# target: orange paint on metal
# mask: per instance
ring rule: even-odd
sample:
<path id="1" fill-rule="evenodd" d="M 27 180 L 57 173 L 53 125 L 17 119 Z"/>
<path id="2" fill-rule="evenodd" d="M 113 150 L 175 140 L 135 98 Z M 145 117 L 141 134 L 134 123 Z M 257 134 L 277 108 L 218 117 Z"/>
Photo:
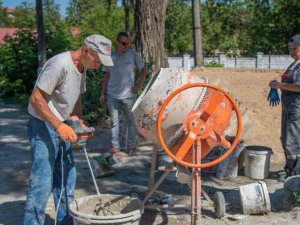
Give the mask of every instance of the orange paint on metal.
<path id="1" fill-rule="evenodd" d="M 212 115 L 222 100 L 224 96 L 224 95 L 221 94 L 223 93 L 217 92 L 213 99 L 210 100 L 210 103 L 200 117 L 200 119 L 205 120 L 203 121 L 207 121 Z M 227 112 L 226 110 L 225 112 Z"/>
<path id="2" fill-rule="evenodd" d="M 187 167 L 200 168 L 211 167 L 225 159 L 233 150 L 237 143 L 241 133 L 241 118 L 240 113 L 236 104 L 229 94 L 220 88 L 215 86 L 203 83 L 194 83 L 192 84 L 188 84 L 178 89 L 168 97 L 162 106 L 158 114 L 157 127 L 158 138 L 165 152 L 176 162 Z M 166 146 L 162 137 L 161 130 L 162 117 L 164 109 L 177 94 L 185 90 L 194 87 L 209 87 L 206 96 L 198 109 L 190 112 L 186 117 L 183 124 L 186 135 L 185 135 L 179 139 L 175 146 L 174 145 L 170 151 Z M 224 147 L 230 148 L 222 156 L 212 162 L 201 164 L 200 159 L 196 162 L 191 153 L 192 146 L 195 141 L 199 141 L 201 145 L 201 157 L 206 156 L 218 141 Z M 234 107 L 237 118 L 237 132 L 232 145 L 221 136 L 225 130 L 229 122 L 232 110 L 232 106 Z"/>
<path id="3" fill-rule="evenodd" d="M 182 160 L 187 154 L 189 150 L 197 138 L 197 135 L 191 131 L 192 132 L 189 132 L 188 136 L 185 140 L 184 143 L 183 143 L 178 151 L 175 156 L 177 159 L 181 159 Z"/>
<path id="4" fill-rule="evenodd" d="M 157 115 L 160 109 L 160 107 L 158 108 L 154 108 L 154 106 L 150 112 L 151 115 Z"/>
<path id="5" fill-rule="evenodd" d="M 180 95 L 178 95 L 174 101 L 173 103 L 174 105 L 178 102 L 182 100 L 182 96 Z"/>
<path id="6" fill-rule="evenodd" d="M 167 120 L 169 116 L 169 112 L 165 113 L 165 114 L 163 118 L 161 118 L 162 122 L 163 122 Z"/>

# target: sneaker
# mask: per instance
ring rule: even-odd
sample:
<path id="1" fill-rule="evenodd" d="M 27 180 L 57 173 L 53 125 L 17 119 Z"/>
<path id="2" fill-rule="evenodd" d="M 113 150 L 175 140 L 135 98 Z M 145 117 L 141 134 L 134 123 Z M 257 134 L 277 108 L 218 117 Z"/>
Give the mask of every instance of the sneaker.
<path id="1" fill-rule="evenodd" d="M 112 147 L 109 149 L 109 153 L 113 154 L 116 153 L 120 152 L 120 149 L 118 148 Z"/>
<path id="2" fill-rule="evenodd" d="M 137 156 L 136 149 L 137 148 L 129 148 L 128 152 L 129 156 Z"/>

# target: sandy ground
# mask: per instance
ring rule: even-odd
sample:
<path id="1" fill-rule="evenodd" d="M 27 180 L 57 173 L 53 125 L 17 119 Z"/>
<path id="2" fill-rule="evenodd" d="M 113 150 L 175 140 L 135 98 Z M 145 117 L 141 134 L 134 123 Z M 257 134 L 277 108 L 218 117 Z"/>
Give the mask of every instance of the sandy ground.
<path id="1" fill-rule="evenodd" d="M 221 180 L 212 174 L 202 174 L 202 189 L 206 191 L 211 199 L 216 191 L 220 191 L 224 194 L 226 203 L 226 216 L 220 219 L 215 216 L 214 209 L 204 197 L 202 201 L 201 224 L 284 224 L 295 225 L 300 223 L 300 208 L 289 205 L 287 199 L 287 194 L 283 189 L 283 182 L 278 180 L 278 174 L 282 169 L 284 158 L 279 139 L 280 131 L 280 107 L 273 108 L 268 105 L 267 96 L 269 89 L 268 85 L 269 81 L 280 74 L 282 70 L 260 70 L 211 68 L 213 69 L 197 69 L 192 72 L 200 76 L 207 76 L 211 84 L 219 86 L 230 93 L 237 102 L 242 113 L 243 123 L 242 139 L 246 145 L 258 145 L 271 147 L 274 153 L 271 158 L 270 176 L 265 181 L 267 185 L 271 204 L 271 212 L 267 214 L 249 215 L 243 216 L 239 195 L 239 186 L 257 182 L 244 176 L 243 170 L 240 171 L 238 176 L 229 180 Z M 28 116 L 25 111 L 17 107 L 7 105 L 0 101 L 0 190 L 0 224 L 11 225 L 17 225 L 22 224 L 31 163 L 29 145 L 26 132 L 26 125 Z M 101 194 L 118 194 L 130 196 L 135 192 L 140 199 L 144 198 L 148 185 L 152 152 L 153 145 L 139 137 L 138 157 L 130 157 L 124 152 L 115 154 L 114 158 L 117 162 L 114 176 L 98 178 L 97 183 Z M 191 216 L 189 210 L 171 210 L 165 211 L 145 209 L 140 221 L 140 225 L 160 225 L 164 224 L 177 225 L 190 224 Z M 96 193 L 84 154 L 81 150 L 75 150 L 74 154 L 77 170 L 77 184 L 75 192 L 75 199 Z M 172 195 L 173 203 L 180 204 L 190 203 L 190 191 L 189 187 L 174 180 L 174 172 L 158 187 L 157 194 L 164 195 Z M 109 121 L 104 121 L 96 127 L 96 132 L 94 136 L 88 143 L 88 151 L 90 157 L 108 150 L 110 137 L 109 132 Z M 50 225 L 54 224 L 55 211 L 52 198 L 50 196 L 46 211 L 46 220 L 45 224 Z M 162 173 L 157 171 L 155 176 L 157 180 Z M 164 152 L 159 152 L 159 157 L 164 157 Z"/>

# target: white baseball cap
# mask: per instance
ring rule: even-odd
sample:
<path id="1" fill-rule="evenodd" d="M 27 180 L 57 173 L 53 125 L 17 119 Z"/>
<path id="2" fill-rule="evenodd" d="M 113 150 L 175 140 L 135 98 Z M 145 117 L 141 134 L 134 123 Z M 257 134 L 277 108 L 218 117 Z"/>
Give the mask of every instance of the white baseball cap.
<path id="1" fill-rule="evenodd" d="M 298 34 L 294 36 L 290 39 L 288 44 L 291 45 L 300 45 L 300 34 Z"/>
<path id="2" fill-rule="evenodd" d="M 97 52 L 102 63 L 106 66 L 112 66 L 114 65 L 113 62 L 111 58 L 111 41 L 105 37 L 101 35 L 94 34 L 94 35 L 89 36 L 85 39 L 84 44 L 86 46 Z"/>

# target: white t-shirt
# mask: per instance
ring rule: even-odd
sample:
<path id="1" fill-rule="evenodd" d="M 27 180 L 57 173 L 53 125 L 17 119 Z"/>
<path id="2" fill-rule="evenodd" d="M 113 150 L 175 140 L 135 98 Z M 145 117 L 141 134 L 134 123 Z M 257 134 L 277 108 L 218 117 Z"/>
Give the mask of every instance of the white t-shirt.
<path id="1" fill-rule="evenodd" d="M 132 49 L 128 49 L 125 53 L 121 55 L 117 53 L 117 50 L 113 51 L 111 55 L 114 65 L 108 67 L 104 66 L 102 70 L 110 73 L 110 77 L 108 83 L 107 90 L 107 94 L 112 97 L 118 99 L 124 99 L 129 98 L 135 96 L 135 94 L 131 92 L 131 89 L 134 85 L 135 72 L 135 68 L 138 68 L 140 70 L 145 66 L 141 59 L 139 55 L 136 51 Z"/>
<path id="2" fill-rule="evenodd" d="M 53 57 L 47 61 L 38 77 L 35 85 L 45 92 L 49 95 L 46 100 L 50 109 L 59 120 L 62 121 L 66 120 L 72 113 L 75 105 L 80 95 L 85 92 L 86 88 L 85 80 L 86 76 L 86 68 L 83 73 L 80 73 L 75 66 L 72 60 L 70 52 L 69 51 L 57 55 Z M 37 118 L 42 119 L 41 118 L 31 104 L 29 102 L 28 111 L 32 116 Z"/>

